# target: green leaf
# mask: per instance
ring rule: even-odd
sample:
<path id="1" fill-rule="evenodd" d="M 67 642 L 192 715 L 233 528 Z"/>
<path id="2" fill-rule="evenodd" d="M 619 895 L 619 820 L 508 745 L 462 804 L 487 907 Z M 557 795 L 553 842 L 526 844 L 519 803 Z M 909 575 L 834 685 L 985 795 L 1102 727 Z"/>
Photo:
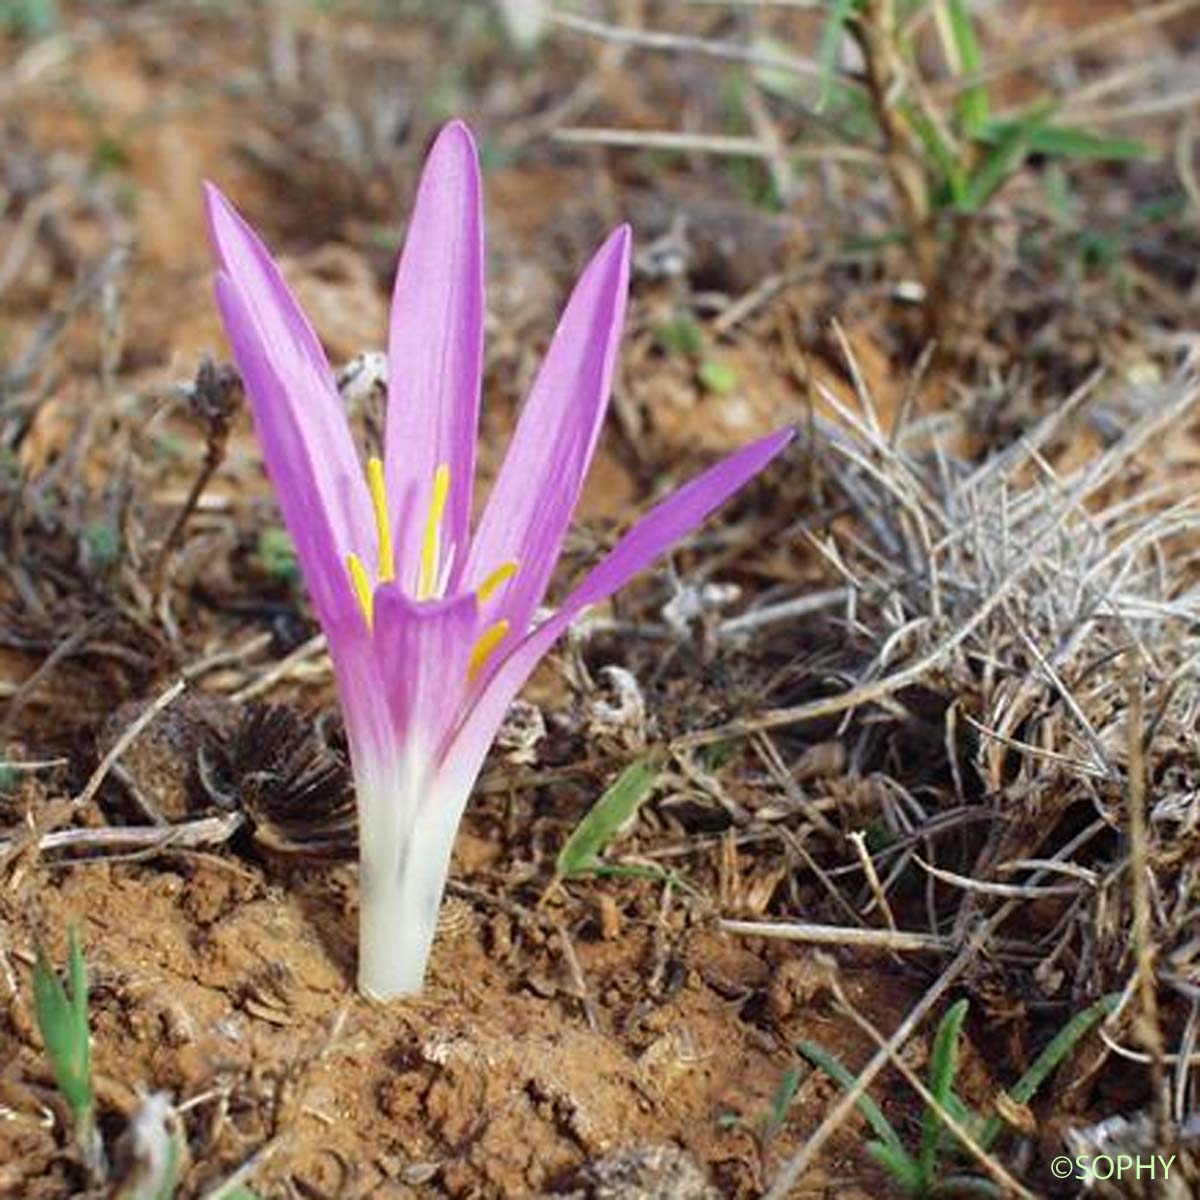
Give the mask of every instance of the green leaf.
<path id="1" fill-rule="evenodd" d="M 982 208 L 1003 185 L 1021 166 L 1028 154 L 1034 133 L 1045 118 L 1047 106 L 1038 106 L 1019 121 L 1014 123 L 1004 136 L 998 140 L 969 178 L 962 198 L 957 205 L 965 211 L 974 212 Z"/>
<path id="2" fill-rule="evenodd" d="M 668 883 L 698 899 L 704 899 L 706 894 L 675 872 L 655 866 L 630 864 L 610 864 L 598 862 L 589 867 L 582 868 L 579 873 L 601 878 L 629 878 L 646 879 L 658 883 Z"/>
<path id="3" fill-rule="evenodd" d="M 68 931 L 68 974 L 71 990 L 70 996 L 42 948 L 38 946 L 32 981 L 36 1019 L 57 1084 L 77 1121 L 82 1122 L 90 1114 L 94 1101 L 91 1082 L 90 1043 L 87 1008 L 88 994 L 85 962 L 75 931 L 72 926 Z"/>
<path id="4" fill-rule="evenodd" d="M 112 566 L 120 555 L 121 545 L 120 530 L 113 524 L 106 521 L 93 521 L 83 527 L 81 534 L 83 556 L 87 564 L 94 570 L 102 571 Z"/>
<path id="5" fill-rule="evenodd" d="M 971 75 L 982 66 L 982 55 L 979 42 L 966 0 L 943 0 L 943 7 L 952 45 L 952 66 L 957 75 Z M 966 89 L 959 98 L 958 107 L 963 129 L 968 136 L 975 137 L 989 119 L 989 100 L 986 86 L 979 84 Z"/>
<path id="6" fill-rule="evenodd" d="M 1026 1103 L 1031 1100 L 1049 1075 L 1096 1023 L 1116 1010 L 1120 1000 L 1120 994 L 1113 992 L 1102 997 L 1086 1009 L 1074 1016 L 1051 1040 L 1023 1076 L 1008 1092 L 1017 1103 Z"/>
<path id="7" fill-rule="evenodd" d="M 1051 1040 L 1016 1084 L 1008 1090 L 1009 1097 L 1018 1104 L 1028 1103 L 1051 1073 L 1093 1026 L 1116 1009 L 1120 999 L 1119 993 L 1109 993 L 1072 1018 Z M 983 1149 L 987 1150 L 1001 1130 L 1003 1123 L 999 1116 L 992 1116 L 986 1122 L 978 1140 Z"/>
<path id="8" fill-rule="evenodd" d="M 884 1150 L 896 1159 L 906 1161 L 915 1174 L 916 1163 L 906 1151 L 899 1136 L 878 1105 L 867 1093 L 863 1092 L 856 1101 L 858 1108 L 880 1141 Z M 854 1088 L 857 1082 L 856 1078 L 841 1061 L 812 1041 L 802 1041 L 798 1047 L 799 1051 L 814 1064 L 849 1091 Z"/>
<path id="9" fill-rule="evenodd" d="M 182 1172 L 183 1157 L 180 1137 L 170 1137 L 167 1150 L 167 1161 L 163 1173 L 163 1182 L 154 1200 L 172 1200 L 175 1195 Z"/>
<path id="10" fill-rule="evenodd" d="M 669 353 L 683 357 L 698 357 L 703 349 L 703 334 L 697 322 L 689 316 L 684 316 L 663 323 L 655 329 L 656 338 L 660 346 Z"/>
<path id="11" fill-rule="evenodd" d="M 72 924 L 68 929 L 68 970 L 71 989 L 71 998 L 77 1023 L 80 1028 L 86 1029 L 87 1024 L 89 995 L 85 960 L 78 938 L 76 927 Z"/>
<path id="12" fill-rule="evenodd" d="M 801 1071 L 795 1066 L 789 1066 L 784 1072 L 780 1082 L 772 1098 L 771 1106 L 766 1114 L 762 1134 L 763 1140 L 769 1142 L 776 1136 L 785 1123 L 787 1115 L 798 1091 L 801 1081 Z"/>
<path id="13" fill-rule="evenodd" d="M 1030 142 L 1030 152 L 1055 157 L 1065 157 L 1114 161 L 1127 160 L 1149 156 L 1151 152 L 1145 144 L 1134 139 L 1101 135 L 1065 126 L 1045 125 L 1033 130 Z"/>
<path id="14" fill-rule="evenodd" d="M 0 25 L 8 32 L 31 39 L 44 37 L 54 32 L 59 27 L 59 15 L 55 0 L 0 0 Z"/>
<path id="15" fill-rule="evenodd" d="M 60 1046 L 66 1046 L 69 1042 L 73 1017 L 73 1011 L 62 983 L 47 957 L 44 948 L 39 944 L 36 949 L 36 960 L 33 972 L 33 987 L 35 1010 L 40 1030 L 48 1051 L 53 1059 Z"/>
<path id="16" fill-rule="evenodd" d="M 905 115 L 921 142 L 929 159 L 946 181 L 951 201 L 960 206 L 966 197 L 966 176 L 962 165 L 946 142 L 937 126 L 926 114 L 915 108 L 906 110 Z"/>
<path id="17" fill-rule="evenodd" d="M 1150 151 L 1144 144 L 1134 139 L 1107 136 L 1068 126 L 1040 123 L 1028 131 L 1028 152 L 1058 158 L 1076 158 L 1120 161 L 1149 156 Z M 1022 120 L 997 119 L 988 121 L 978 132 L 979 141 L 998 146 L 1024 125 Z"/>
<path id="18" fill-rule="evenodd" d="M 829 14 L 821 31 L 817 57 L 820 70 L 820 89 L 815 108 L 819 112 L 825 111 L 835 91 L 837 83 L 836 73 L 847 21 L 856 6 L 855 0 L 831 0 Z"/>
<path id="19" fill-rule="evenodd" d="M 872 1141 L 867 1144 L 867 1150 L 871 1155 L 893 1178 L 901 1189 L 909 1194 L 918 1195 L 923 1191 L 918 1165 L 903 1149 L 898 1150 L 880 1141 Z"/>
<path id="20" fill-rule="evenodd" d="M 597 801 L 561 848 L 555 865 L 558 878 L 567 878 L 596 869 L 600 854 L 615 835 L 635 814 L 651 793 L 659 775 L 660 760 L 658 755 L 651 755 L 632 764 L 622 772 Z"/>
<path id="21" fill-rule="evenodd" d="M 958 1044 L 968 1007 L 967 1000 L 960 1000 L 950 1007 L 938 1028 L 931 1057 L 929 1077 L 930 1094 L 943 1109 L 949 1108 L 957 1068 Z M 936 1177 L 937 1159 L 940 1137 L 944 1122 L 942 1116 L 931 1106 L 926 1106 L 922 1120 L 922 1134 L 918 1161 L 922 1178 L 930 1186 Z"/>
<path id="22" fill-rule="evenodd" d="M 943 1106 L 952 1118 L 959 1124 L 974 1134 L 982 1119 L 952 1090 L 944 1099 Z"/>
<path id="23" fill-rule="evenodd" d="M 289 534 L 282 527 L 268 526 L 259 531 L 257 542 L 256 555 L 265 572 L 282 583 L 295 584 L 300 579 L 298 561 L 294 544 Z"/>
<path id="24" fill-rule="evenodd" d="M 739 381 L 736 371 L 726 363 L 714 359 L 704 361 L 698 368 L 698 379 L 705 390 L 717 395 L 730 395 L 738 386 Z"/>
<path id="25" fill-rule="evenodd" d="M 102 171 L 122 171 L 130 165 L 129 151 L 119 138 L 103 131 L 98 137 L 92 151 L 93 166 Z"/>

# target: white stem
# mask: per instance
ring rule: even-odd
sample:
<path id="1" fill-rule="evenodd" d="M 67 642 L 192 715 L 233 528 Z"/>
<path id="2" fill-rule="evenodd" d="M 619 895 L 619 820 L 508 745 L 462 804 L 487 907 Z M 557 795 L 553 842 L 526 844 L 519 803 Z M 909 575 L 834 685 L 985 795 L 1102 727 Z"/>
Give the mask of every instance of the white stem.
<path id="1" fill-rule="evenodd" d="M 421 992 L 436 929 L 447 869 L 436 861 L 439 856 L 413 846 L 411 840 L 402 855 L 399 871 L 389 870 L 364 858 L 360 862 L 360 908 L 358 987 L 363 994 L 383 1001 Z"/>
<path id="2" fill-rule="evenodd" d="M 461 808 L 419 765 L 419 758 L 411 756 L 396 770 L 362 772 L 358 784 L 360 823 L 360 912 L 358 986 L 362 994 L 381 1000 L 416 994 L 422 990 L 449 867 L 451 851 Z"/>

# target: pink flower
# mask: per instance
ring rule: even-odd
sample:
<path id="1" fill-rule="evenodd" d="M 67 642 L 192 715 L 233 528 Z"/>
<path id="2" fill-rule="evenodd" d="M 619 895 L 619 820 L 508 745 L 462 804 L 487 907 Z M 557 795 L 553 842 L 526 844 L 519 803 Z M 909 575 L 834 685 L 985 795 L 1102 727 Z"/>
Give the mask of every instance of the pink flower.
<path id="1" fill-rule="evenodd" d="M 425 165 L 396 278 L 389 341 L 389 392 L 383 457 L 362 466 L 322 347 L 261 241 L 215 187 L 206 191 L 210 239 L 217 259 L 216 297 L 246 389 L 270 477 L 332 656 L 353 762 L 359 809 L 361 908 L 359 986 L 381 999 L 421 990 L 455 835 L 466 802 L 505 712 L 534 667 L 582 610 L 608 596 L 689 532 L 771 460 L 792 437 L 788 429 L 751 444 L 691 481 L 645 515 L 546 620 L 534 620 L 552 576 L 599 434 L 610 391 L 628 286 L 630 230 L 621 226 L 601 246 L 574 289 L 519 421 L 500 474 L 474 531 L 470 522 L 481 384 L 484 301 L 481 190 L 477 153 L 469 130 L 457 121 L 441 130 Z"/>

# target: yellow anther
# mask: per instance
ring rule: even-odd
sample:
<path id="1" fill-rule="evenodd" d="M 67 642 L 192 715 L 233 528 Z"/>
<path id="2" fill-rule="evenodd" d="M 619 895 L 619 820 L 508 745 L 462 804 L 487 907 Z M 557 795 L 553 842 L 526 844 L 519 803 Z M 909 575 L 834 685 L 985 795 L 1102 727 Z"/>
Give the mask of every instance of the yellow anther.
<path id="1" fill-rule="evenodd" d="M 468 667 L 468 680 L 473 679 L 483 667 L 487 660 L 507 634 L 510 627 L 508 620 L 500 620 L 491 626 L 478 638 L 472 651 Z"/>
<path id="2" fill-rule="evenodd" d="M 477 589 L 478 600 L 482 603 L 487 602 L 495 592 L 517 572 L 518 564 L 516 560 L 509 560 L 488 575 Z"/>
<path id="3" fill-rule="evenodd" d="M 373 589 L 367 572 L 360 558 L 354 552 L 347 555 L 347 565 L 353 590 L 361 609 L 368 628 L 373 626 Z"/>
<path id="4" fill-rule="evenodd" d="M 424 532 L 421 556 L 417 600 L 432 599 L 436 594 L 441 553 L 441 527 L 450 485 L 450 471 L 446 463 L 438 466 L 434 476 L 433 494 Z"/>
<path id="5" fill-rule="evenodd" d="M 383 464 L 379 457 L 370 457 L 367 466 L 368 484 L 377 528 L 378 542 L 378 578 L 381 583 L 392 581 L 395 577 L 394 547 L 393 543 Z"/>

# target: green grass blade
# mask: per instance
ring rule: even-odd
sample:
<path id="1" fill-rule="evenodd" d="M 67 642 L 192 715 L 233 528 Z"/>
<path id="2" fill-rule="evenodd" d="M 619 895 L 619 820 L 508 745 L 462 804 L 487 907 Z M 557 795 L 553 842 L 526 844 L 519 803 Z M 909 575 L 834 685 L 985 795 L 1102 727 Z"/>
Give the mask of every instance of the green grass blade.
<path id="1" fill-rule="evenodd" d="M 968 1003 L 964 998 L 950 1007 L 938 1028 L 931 1056 L 929 1076 L 929 1089 L 934 1100 L 944 1109 L 949 1109 L 953 1102 L 953 1085 L 957 1069 L 959 1039 L 968 1008 Z M 932 1106 L 926 1106 L 922 1120 L 922 1134 L 918 1161 L 922 1180 L 927 1186 L 932 1184 L 936 1176 L 937 1161 L 943 1118 Z"/>
<path id="2" fill-rule="evenodd" d="M 1055 158 L 1118 161 L 1147 157 L 1151 152 L 1143 143 L 1135 139 L 1103 135 L 1064 125 L 1040 124 L 1029 133 L 1029 152 Z M 999 144 L 1022 124 L 1018 121 L 1006 120 L 990 120 L 980 131 L 980 140 L 992 144 Z"/>
<path id="3" fill-rule="evenodd" d="M 954 1120 L 965 1127 L 970 1128 L 973 1122 L 978 1122 L 978 1115 L 954 1092 L 950 1091 L 943 1101 L 943 1106 Z"/>
<path id="4" fill-rule="evenodd" d="M 962 166 L 934 122 L 925 114 L 914 108 L 905 113 L 914 131 L 920 140 L 930 162 L 945 179 L 952 204 L 961 205 L 965 202 L 967 180 Z"/>
<path id="5" fill-rule="evenodd" d="M 952 40 L 954 56 L 953 68 L 958 75 L 971 75 L 982 67 L 982 51 L 970 12 L 969 0 L 943 0 L 945 16 Z"/>
<path id="6" fill-rule="evenodd" d="M 1044 121 L 1047 113 L 1047 106 L 1036 107 L 1019 121 L 1012 123 L 1004 135 L 997 141 L 967 181 L 963 200 L 959 206 L 970 213 L 982 208 L 1008 179 L 1019 169 L 1029 152 L 1035 132 Z"/>
<path id="7" fill-rule="evenodd" d="M 1053 1070 L 1097 1022 L 1117 1009 L 1120 998 L 1119 993 L 1110 993 L 1073 1017 L 1046 1046 L 1035 1061 L 1008 1093 L 1018 1104 L 1030 1101 Z"/>
<path id="8" fill-rule="evenodd" d="M 819 113 L 827 108 L 836 88 L 836 73 L 847 22 L 855 7 L 855 0 L 831 0 L 829 14 L 822 28 L 818 46 L 817 58 L 820 69 L 820 87 L 816 108 Z"/>
<path id="9" fill-rule="evenodd" d="M 951 42 L 953 70 L 959 75 L 971 75 L 982 66 L 982 53 L 967 0 L 943 0 L 943 10 Z M 965 89 L 957 102 L 963 132 L 973 139 L 988 122 L 990 113 L 988 92 L 985 85 L 979 84 Z"/>
<path id="10" fill-rule="evenodd" d="M 597 862 L 590 866 L 581 868 L 577 874 L 603 878 L 628 878 L 645 879 L 657 883 L 668 884 L 698 899 L 704 899 L 707 894 L 690 883 L 678 873 L 662 868 L 647 865 L 631 864 L 613 864 Z"/>
<path id="11" fill-rule="evenodd" d="M 1030 152 L 1055 157 L 1065 157 L 1113 161 L 1119 161 L 1149 157 L 1151 152 L 1145 144 L 1135 139 L 1101 135 L 1065 126 L 1044 125 L 1034 131 L 1030 143 Z"/>
<path id="12" fill-rule="evenodd" d="M 789 1066 L 785 1071 L 773 1096 L 764 1124 L 762 1135 L 764 1141 L 769 1142 L 774 1139 L 785 1123 L 788 1113 L 798 1091 L 801 1081 L 801 1072 L 797 1066 Z"/>
<path id="13" fill-rule="evenodd" d="M 1119 993 L 1109 993 L 1073 1017 L 1050 1041 L 1016 1084 L 1008 1090 L 1009 1097 L 1018 1104 L 1025 1104 L 1030 1101 L 1051 1073 L 1096 1023 L 1115 1010 L 1119 1002 Z M 986 1122 L 978 1140 L 982 1148 L 988 1149 L 1004 1126 L 1000 1116 L 992 1116 Z"/>
<path id="14" fill-rule="evenodd" d="M 860 1111 L 888 1153 L 906 1161 L 915 1173 L 916 1164 L 907 1153 L 899 1136 L 875 1101 L 864 1091 L 856 1101 Z M 815 1065 L 848 1090 L 854 1088 L 857 1082 L 856 1078 L 840 1060 L 815 1043 L 805 1040 L 798 1045 L 799 1051 Z"/>
<path id="15" fill-rule="evenodd" d="M 32 978 L 35 1012 L 42 1038 L 52 1063 L 56 1063 L 64 1058 L 64 1051 L 69 1045 L 74 1023 L 74 1012 L 62 983 L 46 955 L 44 948 L 39 944 L 36 950 L 36 959 Z"/>
<path id="16" fill-rule="evenodd" d="M 903 1149 L 898 1150 L 880 1141 L 872 1141 L 867 1144 L 867 1150 L 875 1160 L 894 1180 L 901 1190 L 912 1195 L 920 1195 L 923 1191 L 919 1169 L 916 1163 Z"/>
<path id="17" fill-rule="evenodd" d="M 952 1089 L 944 1101 L 944 1107 L 951 1118 L 976 1140 L 983 1125 L 983 1118 L 966 1104 Z M 949 1128 L 944 1128 L 939 1138 L 939 1153 L 945 1152 L 948 1147 L 956 1145 L 959 1139 Z"/>
<path id="18" fill-rule="evenodd" d="M 42 947 L 38 947 L 32 980 L 36 1020 L 58 1086 L 77 1121 L 84 1120 L 91 1112 L 94 1101 L 91 1082 L 90 1043 L 87 1014 L 87 987 L 85 962 L 73 927 L 68 934 L 68 976 L 72 992 L 68 994 Z"/>
<path id="19" fill-rule="evenodd" d="M 71 924 L 68 928 L 68 975 L 71 991 L 70 997 L 76 1020 L 81 1027 L 87 1025 L 89 994 L 85 960 L 80 944 L 75 926 Z"/>
<path id="20" fill-rule="evenodd" d="M 1036 125 L 1029 133 L 1029 152 L 1051 157 L 1099 160 L 1125 160 L 1147 156 L 1150 152 L 1144 144 L 1134 139 L 1096 134 L 1070 126 L 1043 123 Z M 1026 118 L 1018 119 L 992 119 L 979 131 L 979 141 L 989 145 L 998 145 L 1026 125 Z"/>
<path id="21" fill-rule="evenodd" d="M 607 789 L 565 842 L 559 853 L 556 864 L 556 873 L 559 878 L 568 878 L 593 869 L 602 851 L 617 833 L 636 813 L 639 807 L 650 795 L 659 775 L 660 759 L 656 754 L 631 764 Z"/>
<path id="22" fill-rule="evenodd" d="M 68 975 L 71 991 L 70 999 L 76 1031 L 75 1048 L 78 1057 L 74 1064 L 75 1073 L 87 1095 L 88 1108 L 92 1104 L 91 1084 L 91 1048 L 88 1016 L 89 992 L 85 959 L 75 926 L 71 924 L 68 928 Z"/>

